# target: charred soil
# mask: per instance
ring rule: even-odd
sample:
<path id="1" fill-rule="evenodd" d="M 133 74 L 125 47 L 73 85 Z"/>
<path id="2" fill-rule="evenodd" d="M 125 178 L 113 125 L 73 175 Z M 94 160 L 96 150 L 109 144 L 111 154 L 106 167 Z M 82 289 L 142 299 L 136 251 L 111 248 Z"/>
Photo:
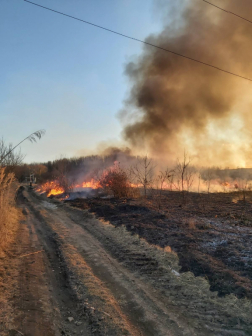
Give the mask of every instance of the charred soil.
<path id="1" fill-rule="evenodd" d="M 158 204 L 153 196 L 146 199 L 124 199 L 120 200 L 96 198 L 86 199 L 78 199 L 67 202 L 73 206 L 83 209 L 87 209 L 98 217 L 108 221 L 116 227 L 125 226 L 128 231 L 145 239 L 148 243 L 165 248 L 169 247 L 178 254 L 180 267 L 180 272 L 190 271 L 196 276 L 203 276 L 209 281 L 211 290 L 216 291 L 222 296 L 233 293 L 239 298 L 245 297 L 252 298 L 252 204 L 249 198 L 244 201 L 239 193 L 224 193 L 202 194 L 191 193 L 184 195 L 178 192 L 164 192 Z"/>

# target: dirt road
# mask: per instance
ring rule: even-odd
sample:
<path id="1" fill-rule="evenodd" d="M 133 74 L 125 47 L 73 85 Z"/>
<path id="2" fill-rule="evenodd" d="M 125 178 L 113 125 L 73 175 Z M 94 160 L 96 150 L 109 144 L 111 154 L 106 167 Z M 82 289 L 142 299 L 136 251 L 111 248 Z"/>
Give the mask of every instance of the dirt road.
<path id="1" fill-rule="evenodd" d="M 218 297 L 217 292 L 210 292 L 208 281 L 201 277 L 195 277 L 191 272 L 179 273 L 178 257 L 168 249 L 161 249 L 151 245 L 126 231 L 124 227 L 116 228 L 108 223 L 100 221 L 87 211 L 75 209 L 57 201 L 49 200 L 21 187 L 18 196 L 18 204 L 23 209 L 24 219 L 20 225 L 19 240 L 12 252 L 18 272 L 18 286 L 11 300 L 13 311 L 12 327 L 6 335 L 44 336 L 57 335 L 136 335 L 148 336 L 189 335 L 252 335 L 252 311 L 251 302 L 246 299 L 238 299 L 233 295 Z"/>

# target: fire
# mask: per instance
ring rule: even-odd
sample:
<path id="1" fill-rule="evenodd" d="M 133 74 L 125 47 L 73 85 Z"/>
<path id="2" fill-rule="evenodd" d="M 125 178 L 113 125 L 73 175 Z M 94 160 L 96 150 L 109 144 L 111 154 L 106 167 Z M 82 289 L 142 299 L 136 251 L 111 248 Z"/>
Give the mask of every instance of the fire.
<path id="1" fill-rule="evenodd" d="M 36 189 L 36 191 L 42 194 L 43 193 L 47 193 L 47 197 L 50 197 L 52 195 L 59 195 L 64 193 L 66 191 L 56 182 L 58 181 L 50 181 L 52 182 L 47 182 L 43 184 Z"/>
<path id="2" fill-rule="evenodd" d="M 220 184 L 225 187 L 229 187 L 231 185 L 227 182 L 224 182 Z"/>
<path id="3" fill-rule="evenodd" d="M 82 189 L 83 188 L 88 188 L 97 189 L 101 187 L 99 182 L 98 182 L 93 179 L 90 180 L 92 181 L 84 182 L 81 184 Z"/>
<path id="4" fill-rule="evenodd" d="M 132 188 L 137 188 L 141 186 L 139 184 L 129 183 L 129 186 Z"/>
<path id="5" fill-rule="evenodd" d="M 70 196 L 66 195 L 71 191 L 76 192 L 80 192 L 84 190 L 85 189 L 97 189 L 102 188 L 102 183 L 97 180 L 93 178 L 92 178 L 88 181 L 82 181 L 77 184 L 73 184 L 67 189 L 64 188 L 58 180 L 47 182 L 39 186 L 36 190 L 38 192 L 42 194 L 42 193 L 46 193 L 48 198 L 52 195 L 63 195 L 59 198 L 64 199 L 66 199 Z M 115 162 L 113 167 L 111 167 L 103 172 L 103 173 L 102 177 L 105 178 L 111 172 L 119 170 L 119 163 Z M 133 183 L 128 183 L 128 186 L 134 188 L 138 187 L 138 185 Z"/>
<path id="6" fill-rule="evenodd" d="M 59 198 L 62 200 L 66 200 L 69 199 L 69 195 L 67 195 L 64 197 Z"/>
<path id="7" fill-rule="evenodd" d="M 50 197 L 52 195 L 60 195 L 68 192 L 63 188 L 63 187 L 59 185 L 58 181 L 50 181 L 52 182 L 47 182 L 43 184 L 36 189 L 36 191 L 42 194 L 42 193 L 46 193 L 47 195 L 47 197 Z M 95 189 L 97 189 L 101 187 L 99 182 L 92 178 L 90 181 L 86 181 L 79 184 L 76 184 L 71 186 L 71 190 L 76 190 L 88 188 Z M 70 196 L 65 196 L 64 199 L 66 199 Z"/>
<path id="8" fill-rule="evenodd" d="M 101 187 L 99 182 L 92 178 L 91 181 L 83 182 L 80 184 L 76 184 L 74 187 L 74 189 L 81 188 L 88 188 L 97 189 Z"/>
<path id="9" fill-rule="evenodd" d="M 47 197 L 50 197 L 52 195 L 59 195 L 64 193 L 65 191 L 63 188 L 59 187 L 57 188 L 51 189 L 48 194 Z"/>

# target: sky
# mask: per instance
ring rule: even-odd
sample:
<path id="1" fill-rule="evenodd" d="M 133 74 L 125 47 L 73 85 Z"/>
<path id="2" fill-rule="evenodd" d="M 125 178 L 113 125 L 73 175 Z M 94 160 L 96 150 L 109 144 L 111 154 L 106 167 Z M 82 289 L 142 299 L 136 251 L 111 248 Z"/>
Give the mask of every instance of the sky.
<path id="1" fill-rule="evenodd" d="M 130 87 L 124 72 L 127 63 L 141 53 L 143 45 L 139 43 L 110 33 L 37 7 L 21 0 L 0 0 L 0 35 L 1 47 L 0 60 L 1 64 L 0 77 L 0 120 L 1 130 L 0 135 L 6 142 L 14 145 L 36 130 L 45 129 L 47 134 L 35 144 L 26 141 L 21 148 L 27 162 L 42 162 L 56 159 L 62 156 L 70 157 L 88 154 L 103 144 L 120 142 L 122 127 L 117 116 Z M 144 40 L 149 34 L 158 32 L 162 26 L 162 19 L 152 0 L 71 0 L 33 0 L 36 3 L 123 33 Z"/>

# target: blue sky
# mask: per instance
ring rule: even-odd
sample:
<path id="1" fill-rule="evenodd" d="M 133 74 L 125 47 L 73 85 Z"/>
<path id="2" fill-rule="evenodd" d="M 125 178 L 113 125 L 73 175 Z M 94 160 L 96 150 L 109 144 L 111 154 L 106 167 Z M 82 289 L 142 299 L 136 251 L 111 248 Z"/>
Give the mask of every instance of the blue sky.
<path id="1" fill-rule="evenodd" d="M 119 141 L 122 128 L 116 115 L 121 108 L 129 87 L 124 71 L 125 64 L 141 53 L 143 45 L 96 28 L 34 6 L 20 0 L 0 0 L 0 33 L 1 47 L 0 60 L 1 64 L 0 89 L 0 118 L 1 130 L 0 134 L 6 142 L 15 144 L 29 134 L 39 129 L 46 129 L 46 135 L 36 144 L 26 143 L 22 145 L 22 152 L 26 155 L 25 162 L 54 160 L 62 155 L 73 156 L 84 154 L 93 149 L 101 142 Z M 39 4 L 48 7 L 141 39 L 160 30 L 163 22 L 161 16 L 156 12 L 153 0 L 33 0 Z"/>

